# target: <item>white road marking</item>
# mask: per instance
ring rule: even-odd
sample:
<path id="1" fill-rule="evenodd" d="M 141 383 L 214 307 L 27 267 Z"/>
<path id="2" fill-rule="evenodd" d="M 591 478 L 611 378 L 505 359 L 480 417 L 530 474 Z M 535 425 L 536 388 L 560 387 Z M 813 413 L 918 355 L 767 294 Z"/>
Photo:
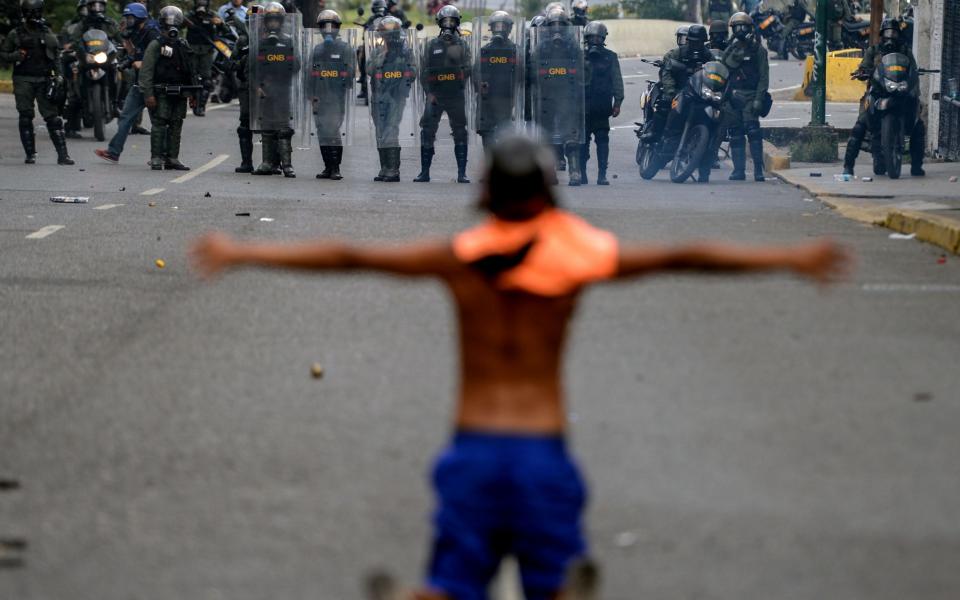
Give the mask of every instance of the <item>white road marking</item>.
<path id="1" fill-rule="evenodd" d="M 792 121 L 803 120 L 799 117 L 793 117 L 791 118 L 776 118 L 772 119 L 766 118 L 761 119 L 762 122 L 766 123 L 775 122 L 788 121 Z"/>
<path id="2" fill-rule="evenodd" d="M 42 239 L 64 228 L 64 225 L 48 225 L 26 236 L 26 239 Z"/>
<path id="3" fill-rule="evenodd" d="M 795 85 L 794 85 L 782 88 L 768 90 L 770 94 L 771 93 L 774 93 L 788 91 L 798 89 L 802 86 L 799 84 Z"/>
<path id="4" fill-rule="evenodd" d="M 649 78 L 653 76 L 646 74 L 638 74 L 636 75 L 628 75 L 622 76 L 623 79 L 638 78 Z"/>
<path id="5" fill-rule="evenodd" d="M 206 111 L 209 111 L 218 110 L 234 106 L 233 102 L 226 104 L 220 104 L 209 106 L 207 106 Z"/>
<path id="6" fill-rule="evenodd" d="M 863 284 L 862 290 L 868 292 L 903 292 L 926 293 L 960 293 L 960 285 L 940 284 Z"/>
<path id="7" fill-rule="evenodd" d="M 124 206 L 124 204 L 103 204 L 105 205 L 101 205 L 94 207 L 93 206 L 93 210 L 108 210 L 117 207 Z"/>
<path id="8" fill-rule="evenodd" d="M 164 188 L 153 188 L 146 190 L 139 195 L 149 196 L 158 194 L 164 191 L 166 189 Z"/>
<path id="9" fill-rule="evenodd" d="M 171 180 L 172 183 L 180 184 L 190 180 L 217 166 L 229 158 L 230 155 L 226 154 L 221 154 L 216 157 L 204 165 L 189 172 L 175 179 Z"/>

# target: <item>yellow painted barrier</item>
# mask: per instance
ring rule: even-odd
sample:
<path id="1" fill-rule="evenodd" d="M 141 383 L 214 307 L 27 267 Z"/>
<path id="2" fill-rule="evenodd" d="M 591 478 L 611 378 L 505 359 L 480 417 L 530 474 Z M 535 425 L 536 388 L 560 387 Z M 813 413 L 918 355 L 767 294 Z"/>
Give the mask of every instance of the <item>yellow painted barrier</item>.
<path id="1" fill-rule="evenodd" d="M 0 93 L 13 93 L 13 86 L 11 80 L 0 80 Z"/>
<path id="2" fill-rule="evenodd" d="M 829 52 L 827 56 L 826 99 L 832 102 L 859 102 L 866 91 L 866 82 L 852 80 L 849 75 L 858 68 L 862 57 L 862 51 L 856 49 Z M 812 95 L 811 90 L 814 60 L 812 56 L 808 56 L 806 60 L 803 83 L 801 87 L 797 92 L 794 99 L 800 101 L 809 99 Z"/>

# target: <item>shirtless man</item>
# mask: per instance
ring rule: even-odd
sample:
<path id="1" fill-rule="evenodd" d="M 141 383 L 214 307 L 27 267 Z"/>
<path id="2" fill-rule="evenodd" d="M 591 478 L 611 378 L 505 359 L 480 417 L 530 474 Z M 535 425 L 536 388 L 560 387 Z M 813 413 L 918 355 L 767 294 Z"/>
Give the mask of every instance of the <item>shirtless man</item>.
<path id="1" fill-rule="evenodd" d="M 847 253 L 829 240 L 791 246 L 748 247 L 717 243 L 698 243 L 673 247 L 619 243 L 615 237 L 558 208 L 548 181 L 553 178 L 553 153 L 524 138 L 508 138 L 493 147 L 480 207 L 491 215 L 486 222 L 447 240 L 417 242 L 396 247 L 360 246 L 331 240 L 293 244 L 241 243 L 214 232 L 197 241 L 192 252 L 197 269 L 209 277 L 229 267 L 252 266 L 330 271 L 371 270 L 400 276 L 440 278 L 450 290 L 458 307 L 461 384 L 453 440 L 434 466 L 433 479 L 438 498 L 432 554 L 426 588 L 413 597 L 419 600 L 482 600 L 503 555 L 513 555 L 518 561 L 527 600 L 561 599 L 566 567 L 587 552 L 581 524 L 585 493 L 582 479 L 564 444 L 565 414 L 561 381 L 562 356 L 571 315 L 586 283 L 672 271 L 739 272 L 787 270 L 825 284 L 844 273 Z"/>

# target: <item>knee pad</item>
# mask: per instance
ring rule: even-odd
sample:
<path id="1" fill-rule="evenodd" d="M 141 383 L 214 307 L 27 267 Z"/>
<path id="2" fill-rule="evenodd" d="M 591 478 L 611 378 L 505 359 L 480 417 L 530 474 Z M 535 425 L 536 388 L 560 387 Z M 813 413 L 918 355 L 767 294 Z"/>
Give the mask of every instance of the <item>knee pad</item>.
<path id="1" fill-rule="evenodd" d="M 236 128 L 236 132 L 241 139 L 250 138 L 252 139 L 253 135 L 251 130 L 247 127 L 240 126 Z"/>
<path id="2" fill-rule="evenodd" d="M 53 117 L 45 121 L 48 130 L 58 130 L 63 128 L 63 121 L 58 115 L 57 117 Z"/>
<path id="3" fill-rule="evenodd" d="M 866 135 L 867 129 L 866 125 L 862 123 L 858 120 L 852 129 L 850 137 L 848 141 L 848 145 L 851 143 L 857 143 L 862 141 Z"/>
<path id="4" fill-rule="evenodd" d="M 748 138 L 751 142 L 762 141 L 762 132 L 759 121 L 751 121 L 746 124 L 745 128 L 746 130 L 746 134 Z"/>
<path id="5" fill-rule="evenodd" d="M 463 129 L 453 131 L 453 139 L 455 145 L 466 145 L 468 142 L 468 134 L 465 128 Z"/>

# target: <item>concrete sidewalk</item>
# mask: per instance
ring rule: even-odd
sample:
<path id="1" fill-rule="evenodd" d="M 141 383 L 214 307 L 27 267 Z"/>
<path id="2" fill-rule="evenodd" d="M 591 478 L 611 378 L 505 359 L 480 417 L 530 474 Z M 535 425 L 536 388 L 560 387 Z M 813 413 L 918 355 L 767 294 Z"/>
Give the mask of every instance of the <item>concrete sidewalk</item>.
<path id="1" fill-rule="evenodd" d="M 880 225 L 904 234 L 915 234 L 916 238 L 936 245 L 960 255 L 960 182 L 949 180 L 960 177 L 960 163 L 929 163 L 925 165 L 926 176 L 922 178 L 910 177 L 908 164 L 904 164 L 904 175 L 896 181 L 884 176 L 873 176 L 871 156 L 867 153 L 862 153 L 855 169 L 858 176 L 854 181 L 836 181 L 835 176 L 842 172 L 842 163 L 826 164 L 793 163 L 790 168 L 772 170 L 773 175 L 806 191 L 845 216 L 862 222 Z M 863 181 L 861 177 L 872 177 L 874 181 Z"/>

